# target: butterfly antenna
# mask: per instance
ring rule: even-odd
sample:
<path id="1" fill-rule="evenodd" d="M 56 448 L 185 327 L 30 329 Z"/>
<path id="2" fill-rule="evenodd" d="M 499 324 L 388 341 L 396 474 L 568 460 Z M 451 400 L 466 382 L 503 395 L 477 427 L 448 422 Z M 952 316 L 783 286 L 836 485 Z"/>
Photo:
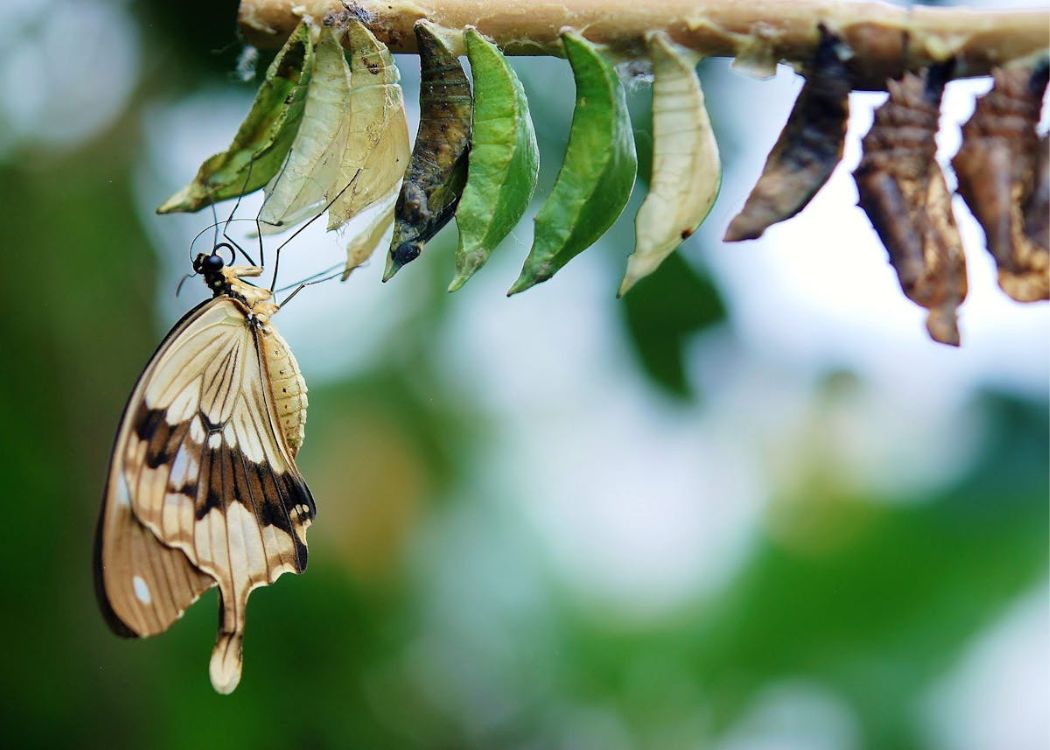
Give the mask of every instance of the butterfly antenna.
<path id="1" fill-rule="evenodd" d="M 195 235 L 188 247 L 188 260 L 191 266 L 193 262 L 193 248 L 197 240 L 205 233 L 210 230 L 214 229 L 213 247 L 217 246 L 219 241 L 219 234 L 218 227 L 221 222 L 219 221 L 214 202 L 209 204 L 213 217 L 213 224 L 206 227 Z M 175 295 L 178 296 L 178 290 Z M 179 287 L 181 288 L 181 281 Z"/>
<path id="2" fill-rule="evenodd" d="M 243 247 L 227 234 L 224 229 L 223 236 L 227 242 L 221 244 L 227 244 L 227 243 L 241 253 L 251 265 L 255 266 L 256 264 L 254 260 Z"/>
<path id="3" fill-rule="evenodd" d="M 252 266 L 257 265 L 250 254 L 228 234 L 229 225 L 234 221 L 234 217 L 249 184 L 254 164 L 254 158 L 248 164 L 245 180 L 235 202 L 234 206 L 222 227 L 222 235 L 224 239 L 239 251 Z M 215 244 L 218 245 L 218 228 L 216 225 L 216 233 Z"/>
<path id="4" fill-rule="evenodd" d="M 256 231 L 256 235 L 258 239 L 261 264 L 262 267 L 265 267 L 265 253 L 264 244 L 262 238 L 262 233 L 261 226 L 264 222 L 268 226 L 277 227 L 282 225 L 273 222 L 265 221 L 260 218 L 262 207 L 256 215 L 255 219 Z M 282 165 L 277 175 L 273 180 L 273 184 L 277 184 L 283 176 L 288 166 L 288 159 L 286 159 Z M 265 206 L 265 200 L 263 205 Z"/>
<path id="5" fill-rule="evenodd" d="M 340 262 L 291 284 L 282 287 L 275 290 L 275 293 L 281 293 L 300 285 L 305 284 L 313 284 L 314 280 L 330 274 L 337 269 L 340 269 L 340 274 L 345 262 Z"/>
<path id="6" fill-rule="evenodd" d="M 281 254 L 282 249 L 298 236 L 302 232 L 328 211 L 331 207 L 350 187 L 354 185 L 362 170 L 358 169 L 352 179 L 316 214 L 308 221 L 297 229 L 292 235 L 278 246 L 275 252 L 276 257 L 270 291 L 273 292 L 276 286 L 276 281 L 278 273 Z"/>
<path id="7" fill-rule="evenodd" d="M 249 161 L 245 180 L 235 202 L 235 203 L 227 219 L 223 228 L 223 234 L 227 231 L 229 225 L 233 220 L 236 213 L 239 207 L 244 194 L 250 181 L 252 171 L 254 164 L 254 158 Z"/>
<path id="8" fill-rule="evenodd" d="M 190 244 L 190 251 L 191 263 L 192 261 L 192 248 L 203 235 L 212 230 L 217 226 L 221 226 L 224 221 L 220 221 L 215 224 L 206 226 L 196 234 Z M 230 240 L 231 245 L 236 247 L 251 262 L 252 260 L 250 256 L 236 243 Z M 254 221 L 250 219 L 236 219 L 233 221 Z M 217 243 L 212 247 L 216 247 L 221 243 Z"/>
<path id="9" fill-rule="evenodd" d="M 278 309 L 282 309 L 300 292 L 306 287 L 322 283 L 339 277 L 343 274 L 342 262 L 331 268 L 338 268 L 334 273 L 330 273 L 332 269 L 328 269 L 320 274 L 314 274 L 317 276 L 325 273 L 329 273 L 329 275 L 311 281 L 307 281 L 299 284 L 291 294 L 278 304 Z"/>

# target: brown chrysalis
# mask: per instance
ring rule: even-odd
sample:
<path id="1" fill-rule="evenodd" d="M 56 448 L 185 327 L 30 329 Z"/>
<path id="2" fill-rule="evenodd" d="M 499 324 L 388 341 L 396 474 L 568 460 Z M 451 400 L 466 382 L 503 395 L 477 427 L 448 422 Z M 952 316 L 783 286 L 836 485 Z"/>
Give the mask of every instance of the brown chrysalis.
<path id="1" fill-rule="evenodd" d="M 418 21 L 415 27 L 421 67 L 420 100 L 420 122 L 413 151 L 395 208 L 395 223 L 384 280 L 388 280 L 404 265 L 418 257 L 425 246 L 452 218 L 465 185 L 471 137 L 473 99 L 466 75 L 456 56 L 437 30 L 426 21 Z"/>
<path id="2" fill-rule="evenodd" d="M 1034 189 L 1024 208 L 1024 231 L 1027 237 L 1044 251 L 1050 252 L 1050 136 L 1044 135 L 1040 140 L 1038 148 L 1038 170 Z"/>
<path id="3" fill-rule="evenodd" d="M 1047 155 L 1045 138 L 1041 143 L 1036 130 L 1050 69 L 1045 59 L 1037 65 L 994 70 L 994 87 L 977 101 L 973 117 L 962 127 L 963 143 L 953 162 L 959 184 L 958 191 L 985 232 L 987 246 L 998 266 L 1000 287 L 1013 299 L 1024 302 L 1050 299 L 1050 251 L 1047 238 Z"/>
<path id="4" fill-rule="evenodd" d="M 934 341 L 958 346 L 960 342 L 956 313 L 967 292 L 965 260 L 960 235 L 951 209 L 951 198 L 944 176 L 935 159 L 940 101 L 952 67 L 949 63 L 930 67 L 919 76 L 906 73 L 902 79 L 888 81 L 889 99 L 875 111 L 875 123 L 862 141 L 863 155 L 854 176 L 858 188 L 859 202 L 885 246 L 904 292 L 910 299 L 928 310 L 927 328 Z"/>
<path id="5" fill-rule="evenodd" d="M 764 166 L 762 174 L 740 213 L 732 220 L 725 234 L 725 241 L 755 240 L 771 225 L 792 217 L 801 211 L 824 185 L 841 159 L 849 114 L 850 79 L 845 63 L 852 53 L 841 39 L 820 25 L 820 42 L 812 62 L 805 74 L 806 80 L 786 123 Z"/>

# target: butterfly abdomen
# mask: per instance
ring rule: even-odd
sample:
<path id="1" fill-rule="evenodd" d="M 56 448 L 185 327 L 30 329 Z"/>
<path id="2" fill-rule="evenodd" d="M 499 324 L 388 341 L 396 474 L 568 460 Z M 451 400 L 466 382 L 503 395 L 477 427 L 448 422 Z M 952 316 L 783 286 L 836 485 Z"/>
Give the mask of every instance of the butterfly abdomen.
<path id="1" fill-rule="evenodd" d="M 268 374 L 275 411 L 279 420 L 279 426 L 293 456 L 297 453 L 304 440 L 308 401 L 306 384 L 295 358 L 285 341 L 272 326 L 268 326 L 260 331 L 261 348 Z"/>

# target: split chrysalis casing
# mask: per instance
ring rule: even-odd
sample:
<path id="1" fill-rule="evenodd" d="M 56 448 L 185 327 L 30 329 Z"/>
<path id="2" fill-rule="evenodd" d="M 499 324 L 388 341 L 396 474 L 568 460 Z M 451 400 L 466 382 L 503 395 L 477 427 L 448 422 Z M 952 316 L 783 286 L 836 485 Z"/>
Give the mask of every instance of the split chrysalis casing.
<path id="1" fill-rule="evenodd" d="M 950 63 L 930 67 L 918 76 L 908 73 L 900 80 L 888 80 L 889 99 L 875 111 L 875 123 L 862 141 L 863 156 L 854 174 L 859 194 L 859 204 L 867 214 L 885 246 L 906 296 L 928 310 L 927 328 L 934 341 L 958 346 L 960 339 L 955 312 L 967 294 L 965 259 L 960 236 L 951 208 L 951 195 L 935 156 L 940 103 L 951 68 Z"/>
<path id="2" fill-rule="evenodd" d="M 1039 138 L 1036 129 L 1050 69 L 1045 59 L 1037 65 L 994 70 L 994 87 L 977 101 L 973 117 L 962 127 L 963 143 L 952 163 L 958 177 L 958 191 L 985 232 L 987 248 L 996 260 L 1000 287 L 1015 300 L 1024 302 L 1050 299 L 1050 251 L 1047 236 L 1047 142 Z"/>

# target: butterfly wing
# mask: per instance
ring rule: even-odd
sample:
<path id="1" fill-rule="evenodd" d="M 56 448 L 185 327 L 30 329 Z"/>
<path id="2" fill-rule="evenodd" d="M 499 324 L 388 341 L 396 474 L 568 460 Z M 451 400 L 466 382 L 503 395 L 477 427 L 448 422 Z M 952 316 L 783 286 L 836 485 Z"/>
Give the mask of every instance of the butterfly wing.
<path id="1" fill-rule="evenodd" d="M 143 608 L 142 596 L 127 602 L 139 584 L 110 585 L 110 579 L 128 575 L 113 560 L 133 555 L 132 551 L 106 552 L 112 547 L 129 547 L 136 536 L 118 536 L 118 510 L 126 493 L 132 519 L 155 544 L 183 557 L 190 568 L 219 586 L 222 606 L 219 631 L 209 673 L 218 692 L 231 692 L 239 680 L 246 603 L 251 590 L 275 581 L 284 572 L 301 572 L 307 564 L 305 531 L 315 512 L 313 498 L 297 468 L 280 429 L 262 349 L 266 332 L 248 322 L 249 309 L 232 298 L 220 296 L 197 308 L 180 323 L 154 357 L 132 395 L 115 446 L 101 532 L 99 577 L 109 605 L 136 636 L 162 631 L 173 619 L 156 618 L 159 629 L 135 628 L 120 612 Z M 167 572 L 141 579 L 152 595 L 153 586 L 172 583 Z M 180 614 L 206 587 L 188 587 L 197 593 L 174 600 Z"/>
<path id="2" fill-rule="evenodd" d="M 199 306 L 185 316 L 162 343 L 139 379 L 125 409 L 114 445 L 95 542 L 95 572 L 96 594 L 105 619 L 115 633 L 125 637 L 145 637 L 164 632 L 205 591 L 216 583 L 214 579 L 199 572 L 182 551 L 162 544 L 136 517 L 131 506 L 132 493 L 125 464 L 131 428 L 129 414 L 142 399 L 142 390 L 151 377 L 156 362 L 172 344 L 181 339 L 203 310 L 213 304 L 214 299 Z"/>
<path id="3" fill-rule="evenodd" d="M 98 525 L 95 550 L 96 592 L 105 619 L 115 633 L 125 637 L 145 637 L 163 632 L 205 591 L 216 583 L 213 579 L 200 573 L 182 552 L 164 545 L 136 519 L 130 508 L 128 490 L 122 478 L 118 478 L 119 488 L 107 492 L 107 501 Z"/>

